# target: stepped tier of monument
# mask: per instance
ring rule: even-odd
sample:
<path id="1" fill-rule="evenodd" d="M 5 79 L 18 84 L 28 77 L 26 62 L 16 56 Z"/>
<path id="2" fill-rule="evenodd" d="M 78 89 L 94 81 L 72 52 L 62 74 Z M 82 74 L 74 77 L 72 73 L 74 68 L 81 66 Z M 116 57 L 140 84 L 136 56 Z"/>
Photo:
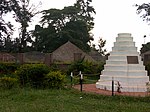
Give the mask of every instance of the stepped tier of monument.
<path id="1" fill-rule="evenodd" d="M 117 89 L 120 89 L 122 93 L 123 92 L 146 92 L 147 90 L 147 86 L 145 85 L 149 82 L 149 78 L 147 75 L 147 71 L 145 71 L 145 68 L 142 61 L 141 62 L 141 58 L 138 52 L 137 53 L 137 49 L 135 46 L 135 42 L 133 42 L 133 38 L 130 33 L 120 33 L 116 38 L 116 42 L 114 42 L 114 48 L 113 46 L 111 53 L 110 51 L 110 55 L 106 61 L 106 64 L 104 65 L 104 69 L 101 74 L 100 77 L 100 78 L 96 84 L 96 88 L 108 90 L 112 90 L 112 79 L 113 79 L 115 83 L 114 86 L 115 91 L 117 91 Z"/>

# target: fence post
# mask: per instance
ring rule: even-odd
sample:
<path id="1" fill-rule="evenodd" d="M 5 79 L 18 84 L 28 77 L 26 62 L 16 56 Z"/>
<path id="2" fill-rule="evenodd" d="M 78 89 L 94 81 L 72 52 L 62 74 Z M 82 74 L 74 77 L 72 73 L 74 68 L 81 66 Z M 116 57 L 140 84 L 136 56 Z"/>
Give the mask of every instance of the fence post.
<path id="1" fill-rule="evenodd" d="M 112 96 L 114 96 L 114 78 L 112 76 Z"/>
<path id="2" fill-rule="evenodd" d="M 81 70 L 79 73 L 80 77 L 80 91 L 82 92 L 83 79 L 83 74 L 81 74 Z"/>
<path id="3" fill-rule="evenodd" d="M 71 88 L 72 86 L 73 76 L 73 72 L 72 71 L 70 77 L 71 75 Z"/>

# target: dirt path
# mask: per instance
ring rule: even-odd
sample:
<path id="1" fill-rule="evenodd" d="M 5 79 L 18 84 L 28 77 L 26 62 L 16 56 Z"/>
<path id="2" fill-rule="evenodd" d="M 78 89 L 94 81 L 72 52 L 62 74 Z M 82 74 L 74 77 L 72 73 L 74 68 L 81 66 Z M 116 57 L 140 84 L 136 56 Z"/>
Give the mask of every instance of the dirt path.
<path id="1" fill-rule="evenodd" d="M 83 84 L 82 91 L 87 92 L 95 93 L 105 95 L 112 95 L 112 92 L 110 91 L 99 89 L 96 88 L 95 84 Z M 150 92 L 122 92 L 120 93 L 116 92 L 113 94 L 118 95 L 133 96 L 140 96 L 144 97 L 145 96 L 150 96 Z M 80 90 L 80 85 L 76 85 L 72 87 L 75 87 L 73 88 Z"/>

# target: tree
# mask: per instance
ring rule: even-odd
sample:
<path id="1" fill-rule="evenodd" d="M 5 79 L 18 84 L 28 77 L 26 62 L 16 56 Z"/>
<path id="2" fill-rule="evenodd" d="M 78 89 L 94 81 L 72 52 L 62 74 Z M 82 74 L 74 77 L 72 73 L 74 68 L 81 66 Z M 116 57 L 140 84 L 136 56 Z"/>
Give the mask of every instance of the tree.
<path id="1" fill-rule="evenodd" d="M 101 38 L 99 38 L 98 43 L 98 52 L 103 55 L 105 55 L 106 51 L 106 49 L 104 49 L 106 42 L 106 40 L 104 40 Z"/>
<path id="2" fill-rule="evenodd" d="M 32 45 L 33 49 L 37 51 L 46 52 L 52 52 L 58 44 L 56 43 L 57 41 L 57 37 L 56 32 L 54 27 L 50 25 L 46 28 L 41 27 L 40 25 L 36 25 L 35 28 L 34 32 L 33 30 L 33 35 L 36 37 L 35 40 Z"/>
<path id="3" fill-rule="evenodd" d="M 106 42 L 106 40 L 104 40 L 100 37 L 99 36 L 98 45 L 92 44 L 91 46 L 92 50 L 99 52 L 101 55 L 107 55 L 105 54 L 107 51 L 108 50 L 104 49 Z"/>
<path id="4" fill-rule="evenodd" d="M 13 26 L 10 21 L 5 21 L 5 17 L 6 15 L 11 13 L 13 11 L 12 6 L 13 8 L 13 2 L 12 4 L 11 0 L 1 0 L 0 3 L 0 50 L 3 51 L 7 52 L 11 52 L 13 44 L 13 42 L 11 38 L 11 36 L 13 33 Z"/>
<path id="5" fill-rule="evenodd" d="M 146 52 L 150 50 L 150 42 L 146 43 L 148 44 L 142 44 L 142 46 L 141 51 L 140 49 L 141 54 Z"/>
<path id="6" fill-rule="evenodd" d="M 140 5 L 136 4 L 135 6 L 137 7 L 137 14 L 143 14 L 141 16 L 145 22 L 146 21 L 149 22 L 150 20 L 150 3 L 144 3 Z"/>
<path id="7" fill-rule="evenodd" d="M 13 42 L 10 37 L 6 37 L 8 38 L 5 38 L 4 43 L 4 47 L 3 51 L 7 52 L 11 52 L 13 49 Z"/>
<path id="8" fill-rule="evenodd" d="M 11 22 L 6 22 L 4 18 L 5 15 L 9 14 L 13 14 L 13 18 L 18 22 L 21 24 L 20 32 L 18 42 L 17 40 L 19 46 L 17 47 L 19 47 L 18 52 L 24 52 L 24 48 L 25 50 L 27 46 L 27 42 L 31 42 L 31 37 L 28 30 L 27 29 L 28 25 L 29 27 L 29 22 L 31 22 L 31 18 L 36 14 L 38 13 L 34 11 L 38 8 L 33 5 L 30 6 L 29 4 L 30 0 L 1 0 L 0 3 L 0 34 L 1 45 L 4 45 L 6 41 L 9 37 L 11 40 L 11 36 L 13 33 L 13 24 L 12 26 Z M 8 46 L 7 46 L 7 47 L 11 48 Z"/>
<path id="9" fill-rule="evenodd" d="M 64 27 L 62 31 L 64 33 L 62 34 L 63 38 L 67 41 L 70 41 L 80 48 L 84 51 L 88 52 L 90 49 L 90 45 L 89 47 L 88 43 L 91 39 L 89 34 L 87 26 L 85 21 L 79 20 L 75 21 L 71 21 L 67 23 L 65 27 Z"/>
<path id="10" fill-rule="evenodd" d="M 92 0 L 77 0 L 77 1 L 74 5 L 79 11 L 78 15 L 80 19 L 84 20 L 87 24 L 89 31 L 93 28 L 94 24 L 93 20 L 94 21 L 93 15 L 92 17 L 93 12 L 95 14 L 96 13 L 94 8 L 92 7 L 94 6 L 90 6 L 90 2 L 91 4 Z"/>
<path id="11" fill-rule="evenodd" d="M 64 21 L 64 17 L 62 11 L 63 10 L 57 9 L 48 9 L 50 10 L 46 10 L 42 11 L 43 17 L 42 15 L 42 20 L 40 21 L 42 24 L 42 26 L 46 26 L 53 25 L 54 26 L 56 31 L 58 32 L 62 30 L 61 29 L 64 25 L 65 24 Z"/>
<path id="12" fill-rule="evenodd" d="M 49 42 L 52 45 L 47 47 L 54 47 L 51 49 L 55 50 L 58 47 L 65 43 L 65 42 L 70 41 L 77 45 L 80 48 L 85 51 L 89 51 L 90 50 L 90 46 L 87 43 L 94 39 L 92 37 L 90 32 L 94 25 L 94 21 L 93 23 L 94 18 L 92 17 L 92 13 L 95 13 L 94 8 L 89 4 L 93 1 L 91 0 L 87 0 L 86 2 L 83 0 L 77 0 L 77 2 L 72 6 L 65 7 L 62 9 L 51 9 L 42 11 L 43 16 L 42 17 L 42 21 L 41 19 L 42 26 L 40 26 L 40 33 L 34 33 L 35 38 L 39 38 L 44 46 L 45 46 L 45 49 L 50 49 L 46 47 L 46 43 L 50 45 Z M 50 33 L 51 31 L 52 29 L 53 33 Z M 46 31 L 46 34 L 43 33 Z M 49 32 L 48 31 L 49 29 Z M 36 34 L 38 35 L 35 35 Z M 43 36 L 44 35 L 46 36 Z M 47 39 L 44 39 L 45 38 Z"/>
<path id="13" fill-rule="evenodd" d="M 27 27 L 29 27 L 29 23 L 30 23 L 32 18 L 38 13 L 36 10 L 37 7 L 36 7 L 33 5 L 30 6 L 30 0 L 18 0 L 20 1 L 15 0 L 11 0 L 11 1 L 13 5 L 12 4 L 12 9 L 14 12 L 14 17 L 17 23 L 18 21 L 21 25 L 19 37 L 20 43 L 19 48 L 19 52 L 24 52 L 27 46 L 27 42 L 31 42 L 32 41 L 31 37 L 29 33 L 29 31 L 27 31 Z"/>
<path id="14" fill-rule="evenodd" d="M 13 27 L 10 22 L 6 22 L 4 18 L 4 17 L 7 13 L 12 11 L 11 4 L 12 6 L 11 2 L 10 2 L 7 0 L 1 0 L 0 3 L 0 36 L 1 46 L 3 46 L 3 42 L 5 39 L 5 37 L 7 37 L 11 35 L 12 33 L 12 27 Z"/>
<path id="15" fill-rule="evenodd" d="M 140 18 L 141 16 L 143 20 L 149 22 L 150 20 L 150 3 L 144 3 L 140 5 L 136 4 L 135 6 L 137 7 L 137 14 L 141 14 Z M 150 50 L 150 43 L 149 41 L 146 45 L 145 43 L 145 39 L 144 41 L 144 45 L 143 43 L 142 46 L 141 51 L 140 49 L 141 54 L 146 52 Z M 144 40 L 146 37 L 146 35 L 144 35 Z"/>

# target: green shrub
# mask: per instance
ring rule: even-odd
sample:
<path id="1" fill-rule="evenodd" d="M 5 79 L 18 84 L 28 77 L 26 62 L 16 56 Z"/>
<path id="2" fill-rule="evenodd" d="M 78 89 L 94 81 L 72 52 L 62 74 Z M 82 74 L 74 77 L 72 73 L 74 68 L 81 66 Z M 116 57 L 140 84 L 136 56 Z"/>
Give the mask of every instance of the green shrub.
<path id="1" fill-rule="evenodd" d="M 101 73 L 101 72 L 104 68 L 105 62 L 101 62 L 97 65 L 97 69 L 96 67 L 97 71 L 97 73 Z"/>
<path id="2" fill-rule="evenodd" d="M 17 80 L 18 79 L 9 77 L 3 76 L 5 77 L 1 77 L 0 80 L 0 87 L 4 89 L 10 89 L 16 86 L 17 84 Z"/>
<path id="3" fill-rule="evenodd" d="M 148 71 L 148 75 L 150 78 L 150 62 L 146 62 L 148 63 L 145 65 L 145 69 Z"/>
<path id="4" fill-rule="evenodd" d="M 22 86 L 30 85 L 30 86 L 38 88 L 36 87 L 42 87 L 43 85 L 44 80 L 45 76 L 45 75 L 49 73 L 49 67 L 43 64 L 24 64 L 26 65 L 22 65 L 16 72 L 17 77 L 18 76 L 20 83 Z"/>
<path id="5" fill-rule="evenodd" d="M 45 86 L 49 88 L 60 88 L 64 87 L 65 79 L 65 75 L 60 72 L 61 71 L 51 71 L 53 72 L 49 72 L 46 76 L 45 81 Z"/>
<path id="6" fill-rule="evenodd" d="M 52 63 L 50 67 L 50 70 L 53 71 L 58 71 L 59 69 L 58 65 L 56 63 Z"/>
<path id="7" fill-rule="evenodd" d="M 93 74 L 100 73 L 104 68 L 104 64 L 106 63 L 102 62 L 98 63 L 100 64 L 95 64 L 91 62 L 87 61 L 77 61 L 73 62 L 69 67 L 68 72 L 69 75 L 71 72 L 74 72 L 74 74 L 77 73 L 78 75 L 79 71 L 82 71 L 82 73 L 87 74 Z"/>
<path id="8" fill-rule="evenodd" d="M 13 63 L 0 63 L 0 77 L 6 76 L 15 77 L 12 75 L 15 70 L 19 67 L 19 64 Z"/>
<path id="9" fill-rule="evenodd" d="M 72 62 L 68 69 L 68 73 L 74 72 L 74 75 L 76 72 L 83 71 L 84 67 L 83 65 L 84 57 L 83 59 Z"/>
<path id="10" fill-rule="evenodd" d="M 150 92 L 150 83 L 149 81 L 146 85 L 147 87 L 147 91 Z"/>
<path id="11" fill-rule="evenodd" d="M 84 68 L 82 72 L 86 74 L 93 74 L 97 73 L 96 65 L 95 65 L 91 62 L 87 61 L 83 61 L 83 66 Z"/>

